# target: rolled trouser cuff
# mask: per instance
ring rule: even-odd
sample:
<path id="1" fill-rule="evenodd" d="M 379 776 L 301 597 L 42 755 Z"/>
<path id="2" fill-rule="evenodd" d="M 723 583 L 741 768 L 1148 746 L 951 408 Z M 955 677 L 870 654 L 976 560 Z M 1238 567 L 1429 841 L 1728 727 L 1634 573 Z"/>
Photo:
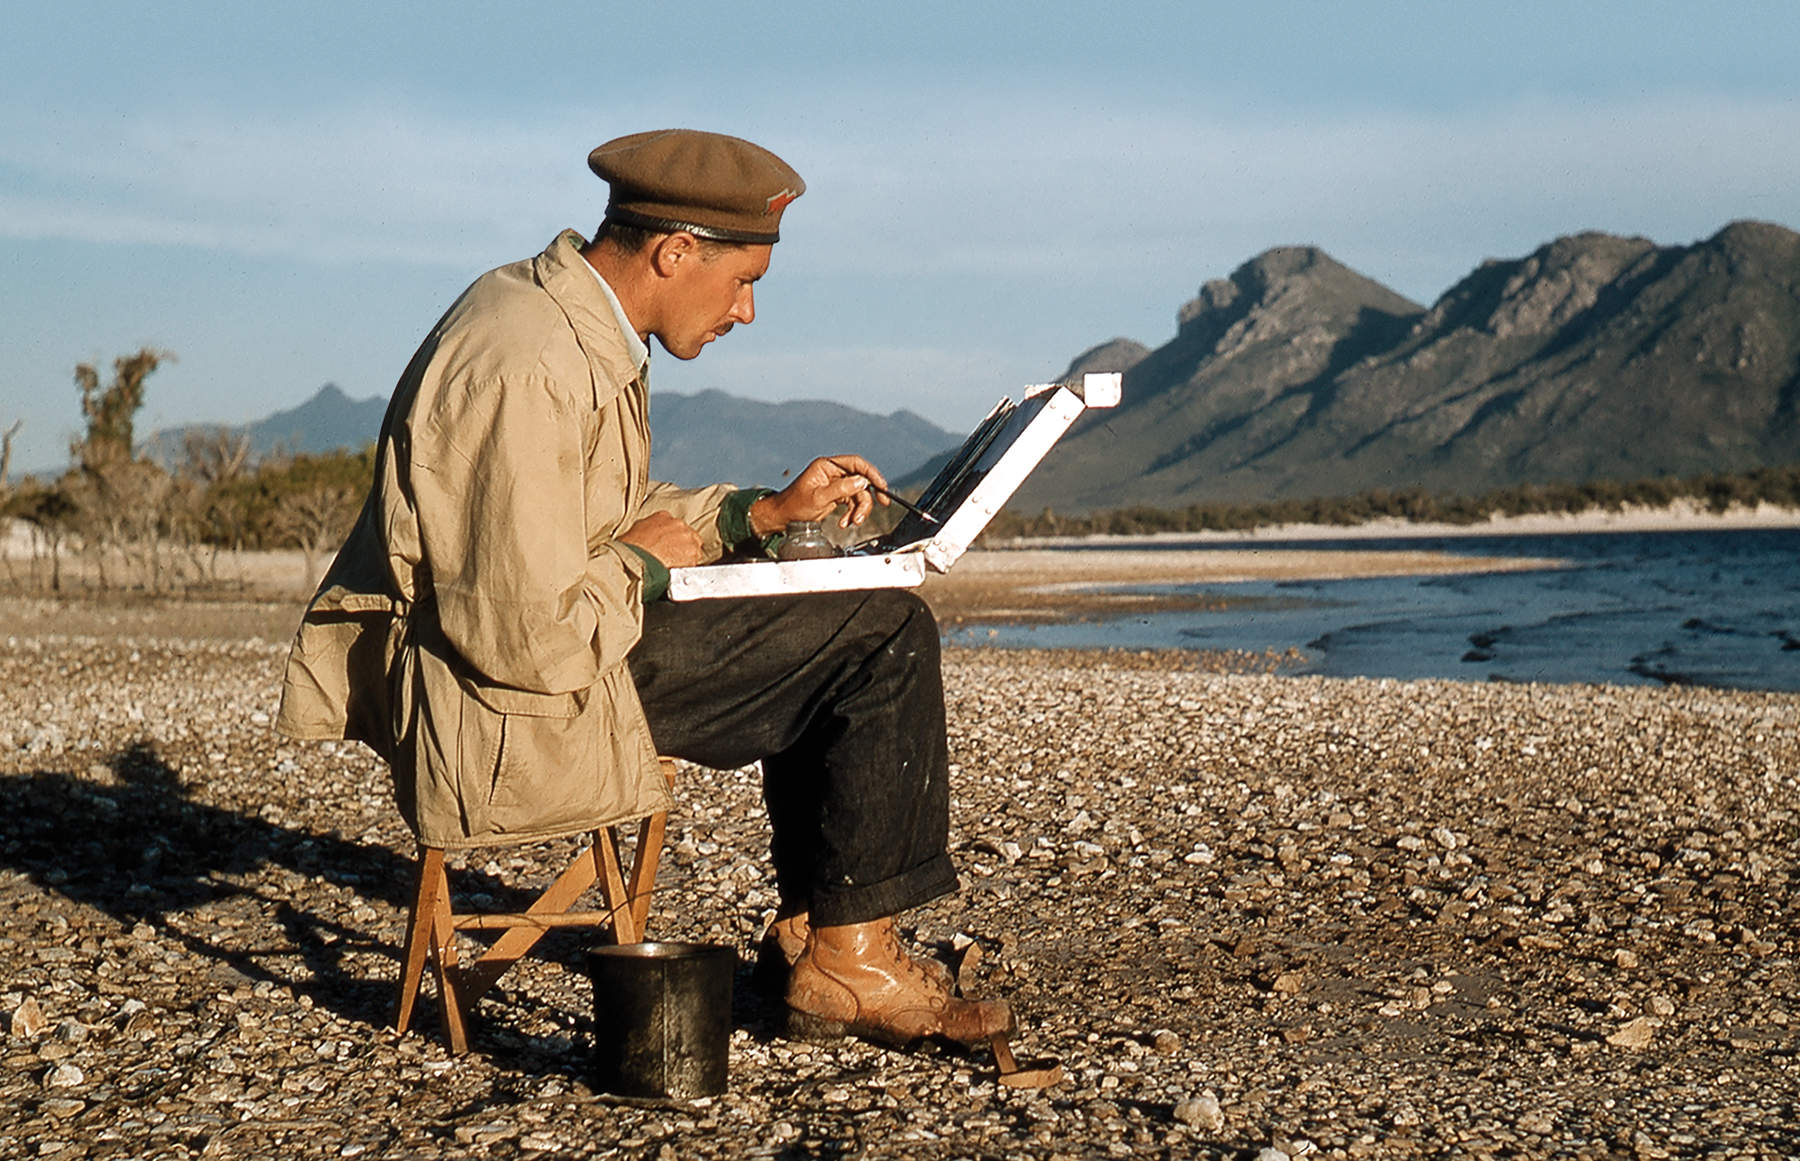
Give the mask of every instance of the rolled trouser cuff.
<path id="1" fill-rule="evenodd" d="M 958 889 L 959 881 L 949 854 L 943 853 L 914 868 L 874 884 L 830 887 L 815 886 L 812 892 L 810 922 L 817 926 L 836 926 L 868 922 L 891 916 L 954 892 Z"/>

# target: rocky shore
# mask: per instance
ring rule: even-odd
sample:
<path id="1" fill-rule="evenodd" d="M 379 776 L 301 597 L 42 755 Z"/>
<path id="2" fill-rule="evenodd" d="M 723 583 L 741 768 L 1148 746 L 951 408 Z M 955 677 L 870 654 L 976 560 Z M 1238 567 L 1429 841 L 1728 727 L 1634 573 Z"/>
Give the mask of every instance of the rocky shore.
<path id="1" fill-rule="evenodd" d="M 918 945 L 945 953 L 980 947 L 967 988 L 1012 997 L 1026 1024 L 1014 1050 L 1063 1062 L 1067 1082 L 1036 1094 L 997 1086 L 988 1057 L 785 1041 L 776 1014 L 739 987 L 728 1095 L 696 1103 L 626 1103 L 589 1090 L 583 1060 L 593 1004 L 576 936 L 552 940 L 482 1005 L 475 1055 L 451 1058 L 430 1018 L 404 1038 L 387 1032 L 412 850 L 378 763 L 356 745 L 287 743 L 270 730 L 289 609 L 92 610 L 0 603 L 0 1158 L 687 1157 L 1774 1158 L 1800 1155 L 1800 890 L 1800 703 L 1794 697 L 1672 689 L 1375 682 L 1226 673 L 1196 656 L 951 653 L 946 660 L 956 773 L 953 836 L 965 891 L 906 918 Z M 751 947 L 774 902 L 755 773 L 683 769 L 652 934 Z M 551 864 L 559 850 L 483 851 L 460 871 L 462 889 L 498 894 Z"/>

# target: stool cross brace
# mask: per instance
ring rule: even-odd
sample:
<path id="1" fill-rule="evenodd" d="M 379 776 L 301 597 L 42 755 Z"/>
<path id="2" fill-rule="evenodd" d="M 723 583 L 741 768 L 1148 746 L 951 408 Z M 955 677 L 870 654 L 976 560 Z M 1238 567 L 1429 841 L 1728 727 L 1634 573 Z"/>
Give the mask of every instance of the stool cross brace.
<path id="1" fill-rule="evenodd" d="M 408 924 L 402 967 L 402 989 L 394 1027 L 403 1034 L 410 1026 L 423 980 L 428 970 L 434 979 L 448 1041 L 457 1055 L 468 1051 L 467 1026 L 476 1001 L 547 933 L 556 928 L 607 928 L 619 944 L 642 941 L 666 827 L 665 811 L 640 819 L 630 871 L 622 864 L 620 827 L 603 827 L 592 832 L 592 841 L 523 912 L 477 913 L 454 911 L 443 847 L 421 847 L 419 881 Z M 459 965 L 457 933 L 461 931 L 499 931 L 501 935 L 466 966 Z M 570 910 L 597 883 L 604 907 L 600 910 Z M 661 770 L 672 788 L 674 762 L 663 758 Z"/>

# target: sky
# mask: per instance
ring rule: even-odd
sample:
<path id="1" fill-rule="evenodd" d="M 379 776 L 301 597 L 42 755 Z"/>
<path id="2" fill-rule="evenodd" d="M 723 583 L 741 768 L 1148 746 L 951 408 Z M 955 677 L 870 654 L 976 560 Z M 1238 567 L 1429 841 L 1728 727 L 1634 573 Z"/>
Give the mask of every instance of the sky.
<path id="1" fill-rule="evenodd" d="M 837 401 L 882 414 L 906 408 L 954 432 L 967 428 L 1002 395 L 1055 377 L 1080 351 L 1119 335 L 1158 347 L 1198 288 L 1274 245 L 1308 244 L 1425 305 L 1487 258 L 1520 258 L 1557 236 L 1593 229 L 1688 246 L 1745 217 L 1800 227 L 1800 6 L 1788 0 L 1485 3 L 1276 0 L 1263 3 L 705 3 L 192 3 L 168 6 L 65 0 L 12 7 L 0 45 L 0 431 L 18 422 L 13 471 L 60 468 L 82 424 L 73 368 L 152 346 L 175 354 L 149 381 L 138 434 L 185 423 L 246 423 L 301 403 L 329 382 L 356 398 L 384 396 L 442 309 L 481 271 L 539 252 L 562 227 L 592 232 L 607 192 L 584 164 L 592 145 L 635 130 L 684 126 L 728 132 L 767 145 L 803 173 L 809 192 L 788 210 L 755 320 L 685 364 L 658 352 L 652 390 Z"/>

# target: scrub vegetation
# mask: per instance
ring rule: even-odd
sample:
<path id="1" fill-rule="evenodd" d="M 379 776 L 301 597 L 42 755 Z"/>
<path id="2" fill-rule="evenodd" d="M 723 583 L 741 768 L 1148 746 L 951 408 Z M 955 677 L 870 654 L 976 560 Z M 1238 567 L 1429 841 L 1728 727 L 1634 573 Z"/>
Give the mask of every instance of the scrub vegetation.
<path id="1" fill-rule="evenodd" d="M 349 530 L 374 473 L 375 446 L 317 454 L 275 453 L 253 459 L 247 435 L 226 428 L 187 430 L 179 456 L 153 459 L 135 440 L 133 420 L 144 403 L 147 379 L 174 354 L 148 347 L 113 360 L 110 382 L 93 363 L 77 366 L 74 376 L 86 425 L 83 437 L 70 445 L 70 465 L 59 477 L 9 482 L 0 468 L 0 516 L 19 521 L 0 550 L 0 586 L 26 592 L 219 593 L 252 588 L 243 559 L 250 553 L 284 550 L 302 553 L 310 583 Z M 1383 519 L 1469 525 L 1499 516 L 1661 509 L 1683 502 L 1717 513 L 1763 505 L 1800 510 L 1800 464 L 1742 472 L 1572 484 L 1522 484 L 1476 495 L 1438 495 L 1416 488 L 1248 504 L 1198 503 L 1180 507 L 1136 506 L 1076 514 L 1003 510 L 984 533 L 986 543 L 1029 537 L 1239 531 L 1293 524 L 1352 526 Z M 872 532 L 897 520 L 896 510 L 878 511 Z M 3 435 L 8 453 L 17 425 Z"/>
<path id="2" fill-rule="evenodd" d="M 987 536 L 997 539 L 1050 536 L 1133 535 L 1167 532 L 1238 531 L 1293 524 L 1353 526 L 1375 520 L 1397 519 L 1415 523 L 1475 524 L 1494 517 L 1665 508 L 1684 501 L 1715 513 L 1761 505 L 1800 510 L 1800 464 L 1735 473 L 1712 473 L 1679 478 L 1663 477 L 1627 482 L 1601 480 L 1578 484 L 1518 485 L 1474 496 L 1434 495 L 1419 489 L 1373 490 L 1349 496 L 1275 501 L 1258 504 L 1195 504 L 1177 508 L 1138 506 L 1069 516 L 1045 509 L 1033 516 L 1005 510 L 989 525 Z"/>
<path id="3" fill-rule="evenodd" d="M 70 445 L 70 466 L 53 480 L 30 477 L 11 485 L 0 475 L 0 515 L 20 521 L 0 556 L 0 583 L 28 591 L 118 591 L 168 594 L 244 587 L 241 555 L 254 551 L 295 548 L 305 554 L 311 576 L 348 530 L 374 471 L 374 447 L 317 455 L 276 453 L 253 462 L 247 437 L 224 428 L 186 432 L 181 454 L 170 468 L 152 459 L 134 439 L 133 420 L 145 400 L 146 380 L 173 354 L 147 347 L 113 361 L 110 382 L 94 364 L 83 364 L 74 371 L 85 421 L 84 436 Z"/>

